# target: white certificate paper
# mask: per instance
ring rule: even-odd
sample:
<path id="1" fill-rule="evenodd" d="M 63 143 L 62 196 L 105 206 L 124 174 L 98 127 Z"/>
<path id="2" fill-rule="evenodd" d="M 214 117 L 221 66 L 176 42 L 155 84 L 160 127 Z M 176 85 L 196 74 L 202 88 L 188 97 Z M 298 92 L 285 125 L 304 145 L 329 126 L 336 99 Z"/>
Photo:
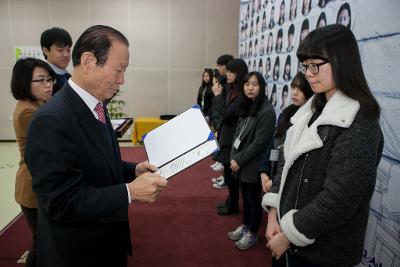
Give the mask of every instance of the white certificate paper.
<path id="1" fill-rule="evenodd" d="M 179 172 L 189 167 L 199 161 L 205 158 L 211 154 L 218 149 L 218 144 L 216 140 L 212 140 L 206 142 L 181 156 L 160 168 L 158 169 L 156 173 L 168 179 Z"/>
<path id="2" fill-rule="evenodd" d="M 218 144 L 213 133 L 210 128 L 204 116 L 198 106 L 194 106 L 186 111 L 151 131 L 144 137 L 143 141 L 149 162 L 159 168 L 158 173 L 167 179 L 213 153 L 219 150 Z"/>

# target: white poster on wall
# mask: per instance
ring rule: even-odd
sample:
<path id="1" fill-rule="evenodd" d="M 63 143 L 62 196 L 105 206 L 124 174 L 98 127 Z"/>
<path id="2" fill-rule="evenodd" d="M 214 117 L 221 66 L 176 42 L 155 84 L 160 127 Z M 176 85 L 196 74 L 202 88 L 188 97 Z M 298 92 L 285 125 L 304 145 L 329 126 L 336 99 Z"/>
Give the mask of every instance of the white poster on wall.
<path id="1" fill-rule="evenodd" d="M 296 56 L 296 51 L 300 42 L 310 31 L 328 24 L 339 23 L 346 25 L 354 32 L 359 45 L 364 70 L 371 89 L 381 105 L 381 125 L 385 139 L 385 147 L 379 167 L 375 190 L 370 207 L 370 215 L 362 261 L 359 265 L 371 267 L 400 267 L 400 203 L 398 195 L 400 191 L 400 41 L 400 17 L 398 13 L 400 9 L 400 1 L 396 0 L 350 0 L 346 1 L 338 0 L 241 0 L 239 35 L 239 56 L 247 62 L 249 69 L 261 72 L 264 76 L 268 87 L 266 91 L 270 100 L 278 114 L 290 103 L 290 83 L 297 70 L 298 62 Z"/>

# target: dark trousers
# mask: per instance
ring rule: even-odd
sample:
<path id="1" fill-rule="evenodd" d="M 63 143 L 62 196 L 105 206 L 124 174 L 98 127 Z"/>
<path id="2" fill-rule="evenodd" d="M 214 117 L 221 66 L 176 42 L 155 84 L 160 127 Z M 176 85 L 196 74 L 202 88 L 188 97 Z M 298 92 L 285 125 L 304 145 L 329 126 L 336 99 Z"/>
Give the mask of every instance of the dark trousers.
<path id="1" fill-rule="evenodd" d="M 26 266 L 30 267 L 37 266 L 36 261 L 37 259 L 36 254 L 37 252 L 36 247 L 37 249 L 36 240 L 37 219 L 37 216 L 38 212 L 37 208 L 31 208 L 25 207 L 21 205 L 21 209 L 27 220 L 30 229 L 32 234 L 32 245 L 30 249 L 29 253 L 26 259 Z"/>
<path id="2" fill-rule="evenodd" d="M 224 164 L 224 169 L 223 173 L 225 184 L 227 184 L 229 192 L 229 198 L 228 196 L 229 201 L 229 205 L 234 208 L 238 207 L 239 195 L 239 183 L 238 181 L 232 173 L 232 171 L 230 168 L 230 164 Z"/>
<path id="3" fill-rule="evenodd" d="M 284 253 L 284 256 L 283 254 L 279 260 L 277 260 L 274 258 L 272 258 L 272 265 L 270 266 L 275 267 L 284 267 L 288 266 L 286 264 L 286 256 Z"/>
<path id="4" fill-rule="evenodd" d="M 287 255 L 288 263 L 288 267 L 320 267 L 322 266 L 314 263 L 312 263 L 290 252 L 288 252 Z"/>
<path id="5" fill-rule="evenodd" d="M 258 233 L 261 221 L 262 213 L 261 201 L 262 199 L 262 191 L 261 180 L 260 182 L 252 183 L 240 182 L 241 189 L 243 202 L 243 224 L 249 226 L 249 230 L 253 233 Z"/>

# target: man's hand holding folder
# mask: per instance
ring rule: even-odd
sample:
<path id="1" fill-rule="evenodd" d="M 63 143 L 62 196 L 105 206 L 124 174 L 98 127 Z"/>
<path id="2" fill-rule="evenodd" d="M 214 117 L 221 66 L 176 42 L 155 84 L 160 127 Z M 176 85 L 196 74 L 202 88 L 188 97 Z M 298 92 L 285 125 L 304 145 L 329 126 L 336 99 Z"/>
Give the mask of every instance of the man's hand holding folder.
<path id="1" fill-rule="evenodd" d="M 140 163 L 136 166 L 135 173 L 137 178 L 135 180 L 128 184 L 130 194 L 131 198 L 131 201 L 149 202 L 150 203 L 154 202 L 157 198 L 160 192 L 166 188 L 167 184 L 167 180 L 163 177 L 153 172 L 157 171 L 157 167 L 151 164 L 147 161 L 144 162 Z"/>

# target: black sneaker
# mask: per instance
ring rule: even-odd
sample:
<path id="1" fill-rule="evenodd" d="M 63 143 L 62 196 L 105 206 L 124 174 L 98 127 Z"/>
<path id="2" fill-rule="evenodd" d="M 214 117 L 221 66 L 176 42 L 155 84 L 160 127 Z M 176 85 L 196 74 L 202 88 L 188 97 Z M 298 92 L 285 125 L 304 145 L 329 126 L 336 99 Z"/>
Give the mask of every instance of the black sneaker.
<path id="1" fill-rule="evenodd" d="M 224 206 L 220 208 L 218 208 L 218 210 L 217 214 L 220 215 L 224 216 L 234 214 L 239 213 L 239 209 L 238 206 L 226 205 L 228 206 Z"/>
<path id="2" fill-rule="evenodd" d="M 217 207 L 218 209 L 223 207 L 229 205 L 229 197 L 226 201 L 221 203 L 217 204 Z"/>

